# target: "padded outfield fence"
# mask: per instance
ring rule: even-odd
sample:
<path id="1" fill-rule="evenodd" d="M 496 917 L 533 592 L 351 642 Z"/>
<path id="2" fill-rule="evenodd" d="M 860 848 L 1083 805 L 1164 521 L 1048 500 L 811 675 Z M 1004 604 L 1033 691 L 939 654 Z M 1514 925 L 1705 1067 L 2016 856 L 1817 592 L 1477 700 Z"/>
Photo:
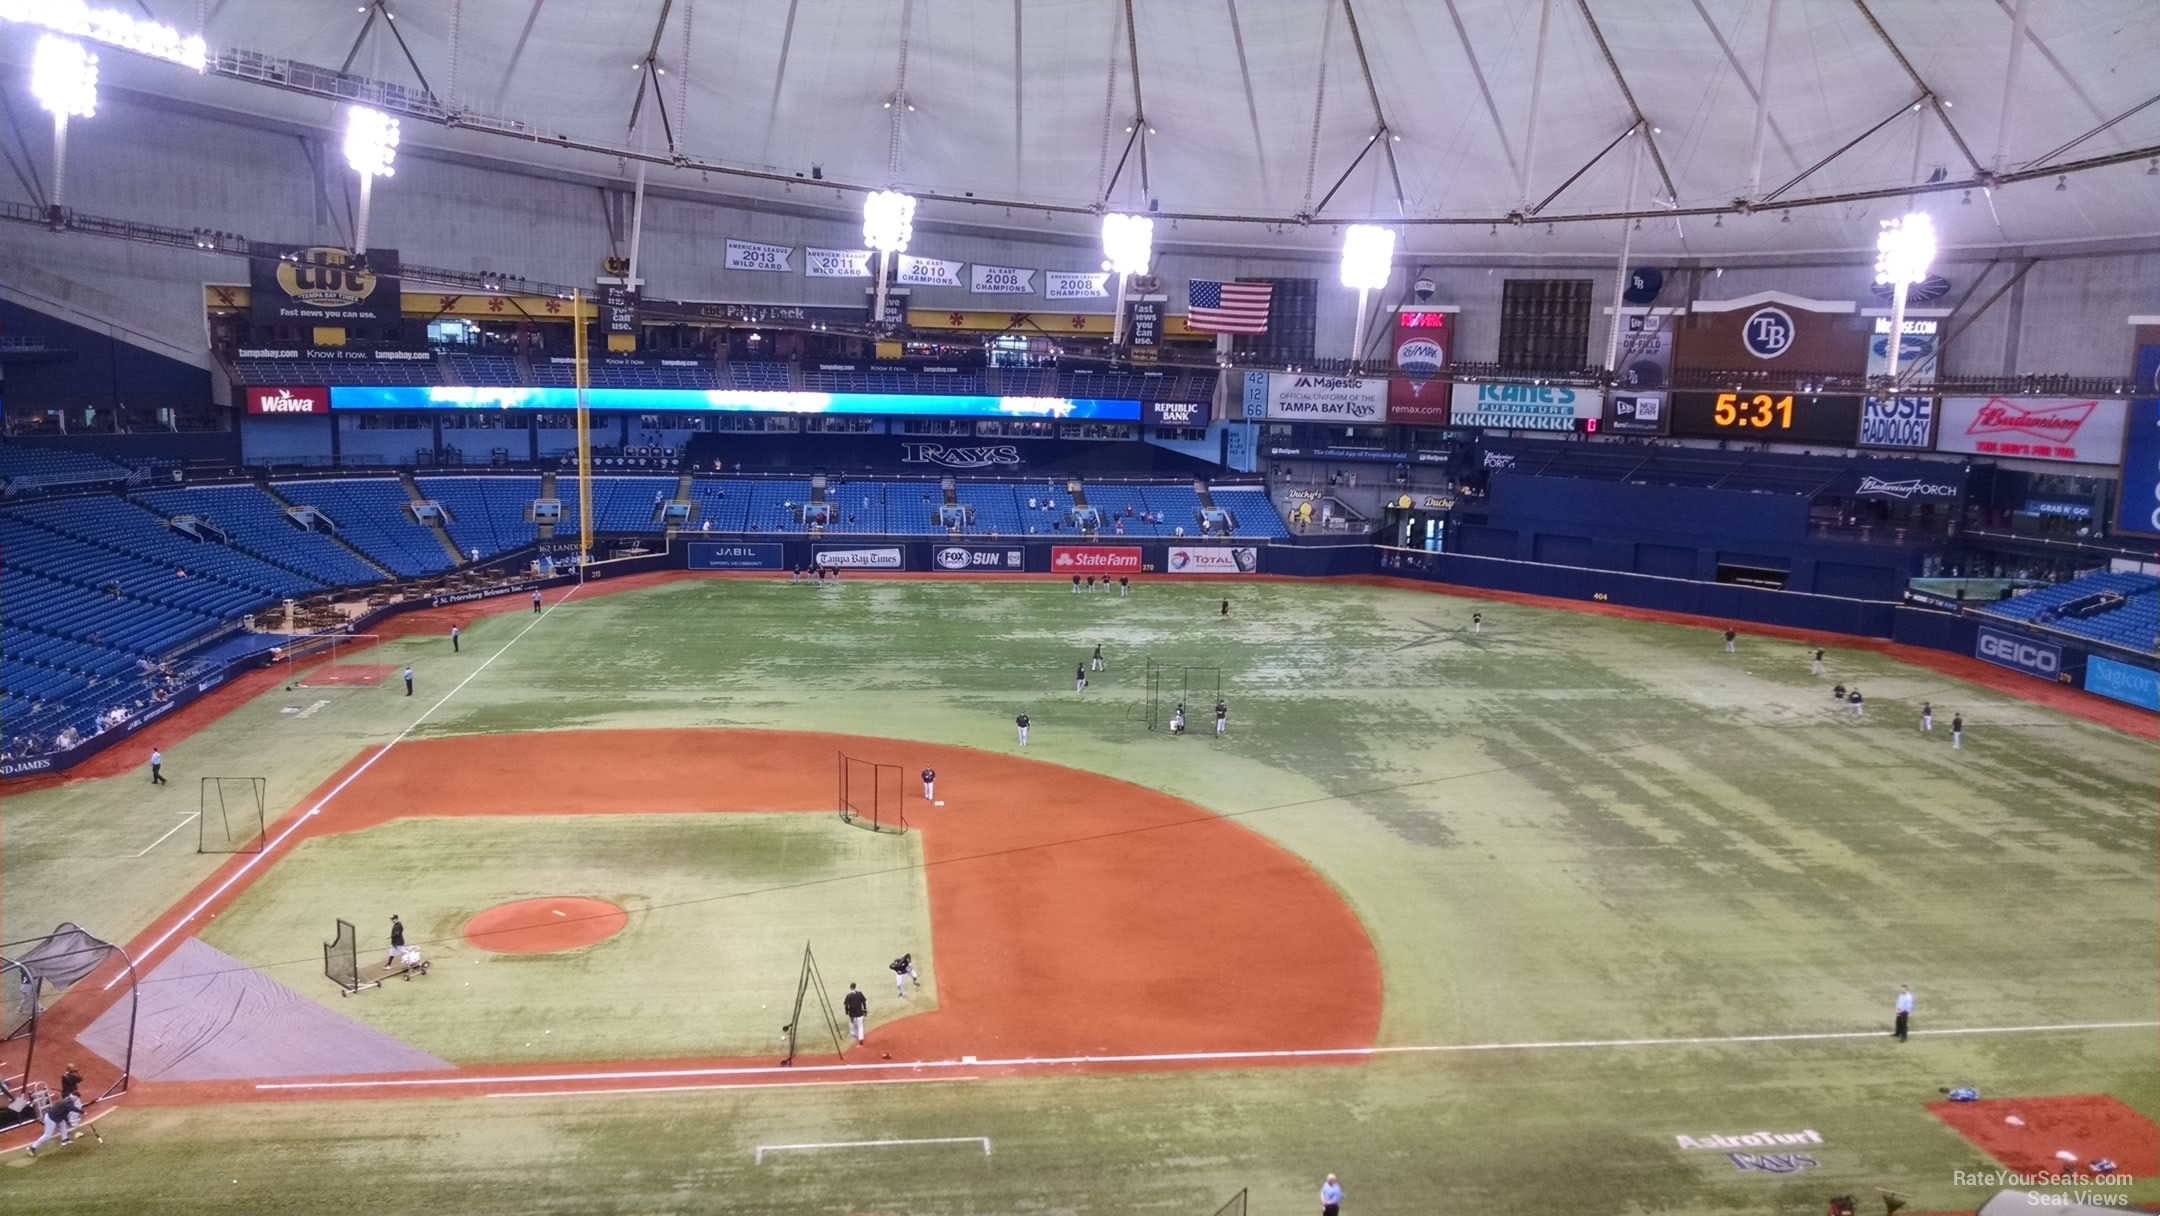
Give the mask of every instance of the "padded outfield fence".
<path id="1" fill-rule="evenodd" d="M 905 832 L 908 827 L 902 804 L 904 792 L 904 777 L 900 765 L 879 763 L 839 752 L 837 760 L 838 812 L 843 822 L 878 832 Z"/>

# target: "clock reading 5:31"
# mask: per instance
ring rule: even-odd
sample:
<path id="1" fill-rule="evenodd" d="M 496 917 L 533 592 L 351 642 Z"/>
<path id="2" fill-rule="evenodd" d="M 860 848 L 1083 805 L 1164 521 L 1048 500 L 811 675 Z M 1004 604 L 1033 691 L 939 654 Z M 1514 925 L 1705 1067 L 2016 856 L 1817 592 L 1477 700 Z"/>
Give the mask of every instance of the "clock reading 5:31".
<path id="1" fill-rule="evenodd" d="M 1718 393 L 1714 403 L 1713 418 L 1716 425 L 1767 428 L 1790 430 L 1793 419 L 1793 397 L 1789 394 L 1776 397 L 1766 394 L 1747 396 L 1731 392 Z"/>

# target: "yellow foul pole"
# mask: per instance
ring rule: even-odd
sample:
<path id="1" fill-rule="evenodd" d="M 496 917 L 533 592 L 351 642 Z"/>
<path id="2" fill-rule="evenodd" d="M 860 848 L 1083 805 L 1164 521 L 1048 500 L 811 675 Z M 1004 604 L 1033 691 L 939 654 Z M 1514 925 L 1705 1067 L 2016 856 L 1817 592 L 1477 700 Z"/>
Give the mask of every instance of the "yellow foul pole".
<path id="1" fill-rule="evenodd" d="M 580 523 L 580 569 L 591 560 L 592 542 L 592 482 L 590 422 L 587 394 L 589 379 L 588 343 L 581 291 L 573 291 L 572 314 L 574 340 Z"/>

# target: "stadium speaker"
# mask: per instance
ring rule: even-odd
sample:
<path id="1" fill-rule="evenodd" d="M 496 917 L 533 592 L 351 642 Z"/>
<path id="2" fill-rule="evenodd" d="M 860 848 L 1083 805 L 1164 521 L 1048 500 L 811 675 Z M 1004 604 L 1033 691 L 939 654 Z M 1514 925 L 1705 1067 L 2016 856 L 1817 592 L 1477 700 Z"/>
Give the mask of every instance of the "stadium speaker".
<path id="1" fill-rule="evenodd" d="M 1630 271 L 1627 287 L 1623 290 L 1623 300 L 1627 305 L 1646 306 L 1652 304 L 1661 292 L 1664 282 L 1664 276 L 1661 270 L 1648 267 L 1639 267 Z"/>

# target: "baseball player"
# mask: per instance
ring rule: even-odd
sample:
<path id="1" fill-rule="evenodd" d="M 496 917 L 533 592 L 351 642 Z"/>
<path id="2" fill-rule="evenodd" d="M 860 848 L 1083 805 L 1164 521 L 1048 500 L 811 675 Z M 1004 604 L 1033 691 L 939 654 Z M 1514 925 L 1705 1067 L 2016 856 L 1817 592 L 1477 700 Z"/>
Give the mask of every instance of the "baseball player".
<path id="1" fill-rule="evenodd" d="M 906 981 L 913 980 L 918 990 L 920 986 L 919 977 L 914 966 L 911 953 L 906 953 L 889 964 L 889 969 L 895 974 L 896 992 L 904 998 Z"/>
<path id="2" fill-rule="evenodd" d="M 1844 702 L 1847 691 L 1844 685 L 1841 682 L 1833 686 L 1833 702 L 1841 704 Z"/>
<path id="3" fill-rule="evenodd" d="M 1230 602 L 1228 598 L 1224 598 L 1221 603 L 1220 615 L 1224 617 L 1228 616 L 1230 609 Z"/>
<path id="4" fill-rule="evenodd" d="M 387 967 L 395 963 L 405 948 L 405 931 L 401 921 L 394 913 L 391 919 L 389 945 L 385 966 Z"/>
<path id="5" fill-rule="evenodd" d="M 1908 986 L 1901 986 L 1900 993 L 1896 1000 L 1893 1036 L 1901 1042 L 1907 1041 L 1910 1016 L 1914 1006 L 1914 998 Z"/>
<path id="6" fill-rule="evenodd" d="M 1119 593 L 1121 597 L 1125 597 L 1129 591 L 1129 577 L 1121 575 L 1119 579 Z"/>
<path id="7" fill-rule="evenodd" d="M 921 772 L 921 777 L 923 789 L 923 798 L 925 802 L 934 802 L 934 784 L 936 775 L 934 769 L 926 766 Z"/>
<path id="8" fill-rule="evenodd" d="M 405 686 L 405 694 L 408 698 L 413 695 L 414 674 L 412 669 L 408 664 L 403 670 L 403 678 Z"/>
<path id="9" fill-rule="evenodd" d="M 34 1158 L 40 1148 L 57 1134 L 63 1146 L 69 1143 L 72 1133 L 72 1120 L 80 1119 L 82 1108 L 79 1097 L 65 1096 L 50 1103 L 42 1114 L 43 1132 L 27 1149 L 29 1155 Z"/>
<path id="10" fill-rule="evenodd" d="M 1961 714 L 1954 714 L 1951 726 L 1951 732 L 1953 743 L 1953 749 L 1961 749 L 1961 743 L 1963 724 Z"/>
<path id="11" fill-rule="evenodd" d="M 1081 575 L 1075 573 L 1072 578 L 1072 590 L 1073 594 L 1079 594 L 1081 590 Z"/>
<path id="12" fill-rule="evenodd" d="M 1724 632 L 1724 649 L 1726 653 L 1734 653 L 1736 648 L 1736 631 L 1729 628 Z"/>
<path id="13" fill-rule="evenodd" d="M 457 625 L 453 625 L 450 631 L 450 639 L 453 644 L 453 652 L 457 653 L 461 651 L 460 638 L 460 629 Z"/>
<path id="14" fill-rule="evenodd" d="M 1180 702 L 1176 707 L 1171 720 L 1171 734 L 1176 735 L 1181 735 L 1185 732 L 1186 720 L 1185 707 Z"/>
<path id="15" fill-rule="evenodd" d="M 1087 688 L 1087 681 L 1085 667 L 1081 664 L 1076 664 L 1075 674 L 1076 684 L 1076 692 L 1083 691 Z"/>
<path id="16" fill-rule="evenodd" d="M 1097 644 L 1094 648 L 1091 663 L 1091 670 L 1100 671 L 1104 669 L 1105 663 L 1101 645 Z"/>
<path id="17" fill-rule="evenodd" d="M 1022 712 L 1016 716 L 1015 723 L 1016 723 L 1019 745 L 1024 748 L 1028 745 L 1028 737 L 1030 721 L 1028 713 Z"/>
<path id="18" fill-rule="evenodd" d="M 1820 675 L 1825 673 L 1825 664 L 1824 660 L 1825 652 L 1823 648 L 1817 648 L 1814 652 L 1811 669 L 1812 674 Z"/>
<path id="19" fill-rule="evenodd" d="M 1860 690 L 1856 687 L 1848 694 L 1848 702 L 1856 718 L 1864 716 L 1864 699 Z"/>
<path id="20" fill-rule="evenodd" d="M 1225 702 L 1219 699 L 1215 709 L 1215 733 L 1217 737 L 1222 737 L 1226 732 L 1227 707 Z"/>
<path id="21" fill-rule="evenodd" d="M 1481 634 L 1482 624 L 1482 616 L 1481 612 L 1473 612 L 1473 635 Z"/>
<path id="22" fill-rule="evenodd" d="M 1921 714 L 1921 730 L 1925 733 L 1931 732 L 1933 715 L 1931 702 L 1924 702 Z"/>
<path id="23" fill-rule="evenodd" d="M 540 590 L 536 589 L 531 593 L 531 604 L 533 614 L 539 614 L 542 612 L 542 596 Z"/>
<path id="24" fill-rule="evenodd" d="M 843 1002 L 844 1012 L 848 1019 L 850 1032 L 860 1045 L 865 1037 L 865 1024 L 867 1013 L 867 999 L 852 982 Z"/>

